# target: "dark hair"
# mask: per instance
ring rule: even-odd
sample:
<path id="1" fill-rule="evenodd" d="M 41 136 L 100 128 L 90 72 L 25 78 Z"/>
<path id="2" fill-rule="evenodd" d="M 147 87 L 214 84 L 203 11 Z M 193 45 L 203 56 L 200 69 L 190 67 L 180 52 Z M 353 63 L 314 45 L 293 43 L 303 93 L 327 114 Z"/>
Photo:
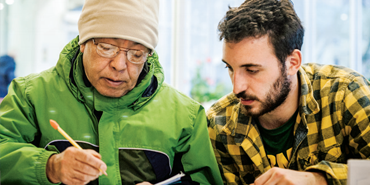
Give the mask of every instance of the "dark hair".
<path id="1" fill-rule="evenodd" d="M 220 33 L 220 40 L 225 39 L 226 42 L 236 43 L 248 37 L 253 37 L 258 38 L 267 34 L 274 48 L 276 56 L 281 62 L 283 67 L 285 67 L 285 61 L 288 55 L 292 53 L 294 49 L 301 49 L 303 43 L 304 29 L 300 20 L 294 10 L 292 3 L 288 0 L 246 0 L 240 7 L 234 8 L 229 7 L 225 17 L 220 22 L 218 26 Z"/>

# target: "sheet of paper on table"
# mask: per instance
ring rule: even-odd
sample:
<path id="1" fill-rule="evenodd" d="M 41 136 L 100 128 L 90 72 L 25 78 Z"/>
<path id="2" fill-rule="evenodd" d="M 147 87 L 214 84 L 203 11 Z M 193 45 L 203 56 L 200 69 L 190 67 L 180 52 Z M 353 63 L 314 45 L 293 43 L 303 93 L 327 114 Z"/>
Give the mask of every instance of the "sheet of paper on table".
<path id="1" fill-rule="evenodd" d="M 177 182 L 181 180 L 181 176 L 182 177 L 186 175 L 182 172 L 180 172 L 180 173 L 164 181 L 160 182 L 154 185 L 167 185 Z"/>
<path id="2" fill-rule="evenodd" d="M 348 168 L 347 185 L 369 185 L 370 183 L 370 160 L 362 159 L 352 159 L 348 160 Z"/>

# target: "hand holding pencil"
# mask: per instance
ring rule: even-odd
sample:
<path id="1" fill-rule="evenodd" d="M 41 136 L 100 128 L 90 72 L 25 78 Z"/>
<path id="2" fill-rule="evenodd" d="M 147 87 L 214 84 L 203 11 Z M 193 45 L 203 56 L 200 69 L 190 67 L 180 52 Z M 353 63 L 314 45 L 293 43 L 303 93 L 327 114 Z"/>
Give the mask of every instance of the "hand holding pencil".
<path id="1" fill-rule="evenodd" d="M 100 154 L 93 150 L 85 150 L 80 147 L 68 134 L 64 132 L 54 120 L 50 120 L 50 124 L 64 136 L 74 147 L 69 147 L 61 153 L 53 155 L 50 157 L 47 163 L 47 170 L 46 168 L 47 175 L 50 181 L 54 183 L 61 182 L 65 184 L 85 184 L 97 178 L 103 174 L 108 175 L 104 172 L 107 168 L 106 164 L 101 160 Z"/>

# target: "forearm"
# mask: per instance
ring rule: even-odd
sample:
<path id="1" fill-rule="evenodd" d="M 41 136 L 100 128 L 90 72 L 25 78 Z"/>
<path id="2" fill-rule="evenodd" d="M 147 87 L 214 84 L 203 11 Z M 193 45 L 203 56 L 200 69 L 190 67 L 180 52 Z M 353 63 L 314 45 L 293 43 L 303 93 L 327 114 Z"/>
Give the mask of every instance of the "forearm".
<path id="1" fill-rule="evenodd" d="M 7 143 L 2 143 L 0 146 L 0 160 L 1 182 L 5 184 L 51 184 L 46 177 L 46 166 L 47 160 L 53 153 L 41 148 L 37 148 L 30 145 L 32 144 L 16 143 L 11 142 Z"/>
<path id="2" fill-rule="evenodd" d="M 328 184 L 341 185 L 345 185 L 347 182 L 347 166 L 346 164 L 330 162 L 326 161 L 322 161 L 317 164 L 309 167 L 306 170 L 306 171 L 311 172 L 316 172 L 321 173 L 325 177 Z"/>
<path id="3" fill-rule="evenodd" d="M 0 160 L 1 182 L 5 184 L 46 184 L 50 183 L 46 177 L 46 165 L 47 159 L 54 153 L 41 148 L 40 148 L 30 143 L 34 141 L 37 134 L 37 129 L 32 117 L 33 113 L 32 107 L 29 105 L 24 93 L 24 87 L 22 79 L 18 79 L 18 83 L 13 81 L 9 88 L 9 92 L 7 97 L 3 101 L 0 108 Z"/>
<path id="4" fill-rule="evenodd" d="M 320 185 L 327 185 L 328 183 L 326 179 L 326 173 L 322 172 L 311 172 L 313 176 L 314 180 L 315 178 L 315 183 L 313 184 Z"/>

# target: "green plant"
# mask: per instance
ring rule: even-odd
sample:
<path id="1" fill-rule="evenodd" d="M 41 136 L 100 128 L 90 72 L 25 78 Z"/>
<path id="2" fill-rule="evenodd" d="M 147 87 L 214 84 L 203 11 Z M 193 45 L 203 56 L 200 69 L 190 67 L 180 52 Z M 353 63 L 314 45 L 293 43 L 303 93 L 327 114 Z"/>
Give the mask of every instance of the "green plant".
<path id="1" fill-rule="evenodd" d="M 216 100 L 220 99 L 220 98 L 228 93 L 228 91 L 223 83 L 217 83 L 217 85 L 213 85 L 213 83 L 211 79 L 203 76 L 201 71 L 202 69 L 204 70 L 205 69 L 203 64 L 197 66 L 195 75 L 194 76 L 191 81 L 192 83 L 191 93 L 190 93 L 192 98 L 197 101 L 201 103 L 210 102 L 208 101 Z"/>

